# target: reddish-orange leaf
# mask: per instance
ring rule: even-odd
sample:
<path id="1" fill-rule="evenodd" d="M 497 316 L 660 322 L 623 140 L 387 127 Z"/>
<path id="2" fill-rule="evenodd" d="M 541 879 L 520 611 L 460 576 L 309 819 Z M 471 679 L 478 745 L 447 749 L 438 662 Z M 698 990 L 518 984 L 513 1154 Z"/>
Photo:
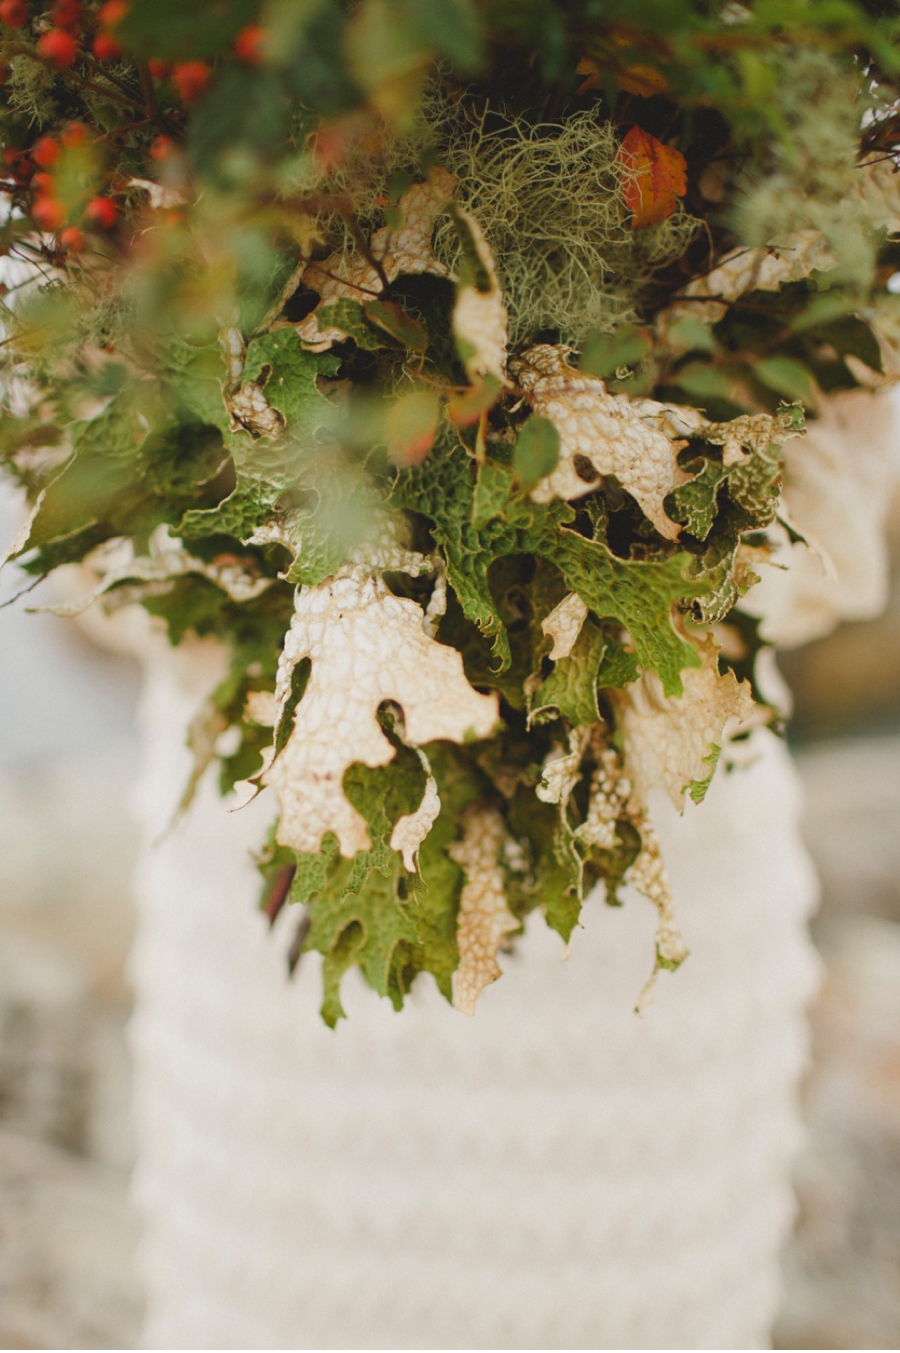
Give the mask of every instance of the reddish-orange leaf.
<path id="1" fill-rule="evenodd" d="M 632 214 L 632 228 L 637 229 L 658 223 L 673 213 L 677 205 L 677 199 L 685 194 L 687 187 L 686 162 L 680 151 L 664 144 L 642 129 L 634 126 L 625 137 L 619 151 L 620 163 L 626 174 L 624 189 L 625 202 Z"/>

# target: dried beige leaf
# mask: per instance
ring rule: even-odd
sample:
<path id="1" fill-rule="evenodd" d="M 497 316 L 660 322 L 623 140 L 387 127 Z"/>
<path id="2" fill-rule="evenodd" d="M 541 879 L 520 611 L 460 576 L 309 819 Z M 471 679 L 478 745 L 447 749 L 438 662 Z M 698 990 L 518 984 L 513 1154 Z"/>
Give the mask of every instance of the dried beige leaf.
<path id="1" fill-rule="evenodd" d="M 462 839 L 450 846 L 450 855 L 464 869 L 465 881 L 461 895 L 457 934 L 460 962 L 453 976 L 453 1006 L 464 1013 L 474 1016 L 477 999 L 483 989 L 503 974 L 497 959 L 497 952 L 506 937 L 519 925 L 507 906 L 503 871 L 500 861 L 507 835 L 502 816 L 491 808 L 474 808 L 464 818 Z"/>
<path id="2" fill-rule="evenodd" d="M 784 236 L 781 241 L 755 248 L 738 248 L 725 255 L 711 272 L 690 282 L 684 290 L 685 295 L 714 297 L 732 301 L 752 290 L 777 291 L 783 283 L 805 280 L 814 270 L 824 270 L 834 266 L 834 260 L 822 233 L 813 227 Z"/>
<path id="3" fill-rule="evenodd" d="M 775 524 L 767 531 L 773 550 L 770 567 L 759 569 L 762 580 L 742 602 L 742 608 L 761 619 L 761 637 L 779 647 L 793 648 L 831 632 L 840 620 L 863 620 L 879 614 L 887 604 L 889 571 L 883 531 L 900 470 L 895 396 L 855 389 L 823 399 L 819 417 L 811 423 L 804 441 L 788 446 L 780 518 L 790 520 L 794 538 Z"/>
<path id="4" fill-rule="evenodd" d="M 477 694 L 466 680 L 459 652 L 428 637 L 423 630 L 423 610 L 414 602 L 393 596 L 381 579 L 360 568 L 300 592 L 279 667 L 275 691 L 280 715 L 290 699 L 292 671 L 303 657 L 311 658 L 311 672 L 306 689 L 295 710 L 291 735 L 263 779 L 277 789 L 283 806 L 277 840 L 300 852 L 317 853 L 325 832 L 335 832 L 343 855 L 348 857 L 371 845 L 365 821 L 343 794 L 344 771 L 355 761 L 374 768 L 392 761 L 395 752 L 375 718 L 382 701 L 395 701 L 403 711 L 406 742 L 415 747 L 439 738 L 462 743 L 468 736 L 485 737 L 492 731 L 498 716 L 497 696 Z"/>
<path id="5" fill-rule="evenodd" d="M 238 387 L 244 369 L 246 353 L 246 346 L 240 329 L 233 325 L 224 327 L 220 332 L 218 341 L 224 355 L 228 372 L 228 389 L 233 390 Z"/>
<path id="6" fill-rule="evenodd" d="M 548 656 L 554 662 L 570 656 L 588 613 L 588 608 L 576 592 L 567 595 L 541 622 L 543 633 L 552 640 L 553 646 Z"/>
<path id="7" fill-rule="evenodd" d="M 23 552 L 31 535 L 33 526 L 42 505 L 46 490 L 42 489 L 31 507 L 12 541 L 0 558 L 0 571 L 14 558 Z"/>
<path id="8" fill-rule="evenodd" d="M 269 588 L 274 580 L 250 572 L 238 558 L 230 555 L 223 555 L 208 563 L 194 557 L 164 530 L 155 534 L 151 542 L 151 554 L 117 562 L 121 554 L 116 541 L 116 551 L 98 550 L 85 563 L 101 576 L 101 581 L 88 593 L 76 599 L 37 609 L 70 619 L 80 615 L 117 585 L 126 583 L 151 587 L 191 574 L 203 576 L 226 592 L 231 599 L 239 603 L 253 600 Z M 127 594 L 130 601 L 134 595 L 130 587 Z"/>
<path id="9" fill-rule="evenodd" d="M 228 726 L 228 720 L 211 700 L 207 700 L 190 722 L 187 733 L 187 743 L 192 759 L 191 772 L 174 815 L 173 824 L 185 813 L 192 803 L 201 779 L 216 754 L 218 741 Z"/>
<path id="10" fill-rule="evenodd" d="M 254 438 L 264 437 L 275 440 L 284 433 L 285 423 L 284 416 L 270 405 L 263 389 L 256 382 L 248 381 L 243 383 L 234 393 L 226 397 L 226 406 L 231 417 L 231 427 L 233 431 L 243 429 L 251 434 Z"/>
<path id="11" fill-rule="evenodd" d="M 620 819 L 629 817 L 628 806 L 632 791 L 632 784 L 623 773 L 620 761 L 615 751 L 607 747 L 600 752 L 591 782 L 587 813 L 584 821 L 576 830 L 576 835 L 588 845 L 601 849 L 610 850 L 617 845 L 616 824 Z"/>
<path id="12" fill-rule="evenodd" d="M 264 727 L 274 727 L 277 720 L 277 704 L 274 692 L 263 690 L 249 692 L 246 698 L 244 712 L 246 719 Z"/>
<path id="13" fill-rule="evenodd" d="M 723 423 L 710 422 L 699 410 L 692 407 L 641 399 L 632 402 L 635 411 L 643 421 L 672 438 L 694 438 L 723 448 L 723 463 L 727 467 L 737 464 L 753 453 L 763 453 L 773 444 L 781 445 L 788 440 L 803 434 L 792 427 L 793 417 L 789 409 L 773 416 L 763 413 L 742 415 Z"/>
<path id="14" fill-rule="evenodd" d="M 772 416 L 764 414 L 743 415 L 724 423 L 705 423 L 696 434 L 709 444 L 722 446 L 723 466 L 730 467 L 738 464 L 750 454 L 765 453 L 772 443 L 782 444 L 788 437 L 801 434 L 786 429 L 787 415 Z"/>
<path id="15" fill-rule="evenodd" d="M 636 823 L 640 831 L 642 844 L 640 853 L 625 878 L 656 907 L 658 916 L 655 939 L 656 957 L 652 974 L 637 998 L 636 1009 L 640 1014 L 651 1001 L 659 968 L 676 969 L 689 954 L 676 920 L 671 887 L 656 833 L 647 815 L 643 814 Z"/>
<path id="16" fill-rule="evenodd" d="M 390 840 L 390 846 L 402 855 L 405 867 L 411 873 L 417 869 L 418 850 L 440 813 L 441 803 L 436 782 L 430 771 L 430 766 L 424 753 L 417 749 L 420 760 L 426 772 L 426 783 L 421 803 L 414 813 L 401 816 L 396 822 Z"/>
<path id="17" fill-rule="evenodd" d="M 891 234 L 900 233 L 900 178 L 893 157 L 879 154 L 866 160 L 857 167 L 856 196 L 863 206 L 865 215 L 872 227 L 884 230 Z"/>
<path id="18" fill-rule="evenodd" d="M 458 210 L 455 218 L 467 231 L 490 285 L 486 292 L 469 282 L 458 289 L 452 319 L 453 331 L 463 355 L 463 362 L 470 381 L 474 383 L 480 378 L 492 376 L 505 384 L 508 335 L 508 314 L 499 281 L 493 254 L 476 219 L 468 211 Z"/>
<path id="19" fill-rule="evenodd" d="M 443 560 L 436 554 L 433 558 L 434 572 L 434 584 L 432 592 L 424 611 L 423 630 L 430 637 L 434 637 L 441 619 L 446 612 L 448 599 L 446 569 Z"/>
<path id="20" fill-rule="evenodd" d="M 637 997 L 636 1010 L 641 1012 L 651 1000 L 657 972 L 661 966 L 673 970 L 687 957 L 688 952 L 675 919 L 672 892 L 656 833 L 644 808 L 633 804 L 632 784 L 616 751 L 610 747 L 601 747 L 592 780 L 586 819 L 576 833 L 585 843 L 600 849 L 614 849 L 618 843 L 616 828 L 617 822 L 628 822 L 638 830 L 641 840 L 640 852 L 624 877 L 656 907 L 658 916 L 655 944 L 655 960 L 652 974 Z"/>
<path id="21" fill-rule="evenodd" d="M 675 302 L 657 315 L 657 329 L 663 340 L 675 321 L 689 316 L 702 322 L 712 324 L 718 322 L 728 310 L 726 304 L 753 290 L 777 291 L 785 283 L 805 280 L 816 270 L 826 271 L 834 267 L 835 259 L 822 233 L 814 227 L 786 235 L 783 239 L 766 246 L 736 249 L 725 255 L 717 266 L 708 273 L 689 282 L 681 293 L 689 300 Z"/>
<path id="22" fill-rule="evenodd" d="M 547 803 L 558 803 L 565 807 L 572 792 L 581 777 L 581 762 L 591 734 L 590 728 L 573 728 L 569 734 L 567 753 L 559 745 L 547 755 L 542 768 L 542 778 L 535 790 L 537 797 Z"/>
<path id="23" fill-rule="evenodd" d="M 717 646 L 710 636 L 699 646 L 704 665 L 682 671 L 684 691 L 681 697 L 666 697 L 657 674 L 643 672 L 638 680 L 613 696 L 624 743 L 626 768 L 632 783 L 632 807 L 645 807 L 649 789 L 661 785 L 679 811 L 683 808 L 685 788 L 708 781 L 724 739 L 732 735 L 739 725 L 751 717 L 755 708 L 749 682 L 738 682 L 731 671 L 721 676 L 718 670 Z"/>
<path id="24" fill-rule="evenodd" d="M 668 517 L 663 506 L 666 495 L 691 478 L 678 465 L 677 454 L 687 442 L 672 439 L 652 423 L 655 412 L 666 407 L 644 399 L 636 404 L 623 395 L 611 395 L 600 379 L 582 374 L 569 366 L 565 346 L 538 345 L 510 363 L 510 371 L 529 396 L 535 413 L 552 421 L 560 437 L 559 461 L 553 472 L 538 483 L 530 497 L 543 504 L 554 498 L 575 499 L 591 492 L 602 475 L 615 475 L 662 536 L 676 540 L 682 528 Z"/>
<path id="25" fill-rule="evenodd" d="M 133 177 L 127 180 L 127 186 L 140 189 L 146 192 L 149 205 L 152 210 L 171 210 L 186 203 L 187 199 L 178 189 L 143 178 Z"/>
<path id="26" fill-rule="evenodd" d="M 436 220 L 453 196 L 457 179 L 447 171 L 437 166 L 426 182 L 414 185 L 401 195 L 398 204 L 399 228 L 384 226 L 373 234 L 369 246 L 370 257 L 378 262 L 381 272 L 365 257 L 358 253 L 336 252 L 326 259 L 310 263 L 302 277 L 303 285 L 318 293 L 321 299 L 316 309 L 295 326 L 303 345 L 314 351 L 322 351 L 347 338 L 347 334 L 336 327 L 319 329 L 317 314 L 319 309 L 343 297 L 363 304 L 381 295 L 385 286 L 381 274 L 391 283 L 401 274 L 431 273 L 443 277 L 449 276 L 447 268 L 436 259 L 432 247 L 432 237 Z"/>

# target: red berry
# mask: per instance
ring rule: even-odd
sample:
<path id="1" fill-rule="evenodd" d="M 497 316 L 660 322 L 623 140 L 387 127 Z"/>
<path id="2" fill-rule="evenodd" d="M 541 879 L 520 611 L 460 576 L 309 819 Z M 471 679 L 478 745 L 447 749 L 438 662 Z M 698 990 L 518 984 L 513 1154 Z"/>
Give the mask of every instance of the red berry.
<path id="1" fill-rule="evenodd" d="M 52 174 L 45 172 L 41 172 L 34 174 L 31 182 L 33 187 L 38 193 L 48 196 L 52 196 L 55 189 L 55 179 Z"/>
<path id="2" fill-rule="evenodd" d="M 8 146 L 3 152 L 3 161 L 9 168 L 10 174 L 18 184 L 27 184 L 31 179 L 34 171 L 34 167 L 27 152 Z"/>
<path id="3" fill-rule="evenodd" d="M 28 6 L 24 0 L 1 0 L 0 5 L 0 21 L 12 28 L 19 28 L 28 23 L 30 16 Z"/>
<path id="4" fill-rule="evenodd" d="M 67 29 L 74 28 L 78 23 L 81 17 L 81 5 L 80 0 L 56 0 L 51 13 L 51 19 L 57 27 Z"/>
<path id="5" fill-rule="evenodd" d="M 66 210 L 62 203 L 57 199 L 49 197 L 43 197 L 36 202 L 32 209 L 32 216 L 37 225 L 42 229 L 48 231 L 57 231 L 66 221 Z"/>
<path id="6" fill-rule="evenodd" d="M 108 62 L 117 59 L 122 53 L 121 45 L 110 33 L 101 32 L 94 38 L 92 49 L 95 56 L 100 62 Z"/>
<path id="7" fill-rule="evenodd" d="M 95 197 L 87 206 L 85 210 L 85 218 L 94 225 L 101 229 L 110 229 L 115 225 L 118 218 L 118 211 L 115 205 L 108 197 Z"/>
<path id="8" fill-rule="evenodd" d="M 267 30 L 260 25 L 249 25 L 239 32 L 234 43 L 234 50 L 239 59 L 248 64 L 258 64 L 262 54 L 262 45 L 267 36 Z"/>
<path id="9" fill-rule="evenodd" d="M 34 145 L 31 152 L 32 158 L 37 165 L 46 170 L 52 168 L 59 158 L 61 148 L 54 138 L 46 136 L 40 138 Z"/>
<path id="10" fill-rule="evenodd" d="M 211 69 L 207 63 L 197 60 L 175 64 L 173 71 L 173 78 L 180 97 L 185 104 L 192 104 L 200 98 L 206 89 L 211 76 Z"/>
<path id="11" fill-rule="evenodd" d="M 62 29 L 54 28 L 45 33 L 38 41 L 37 48 L 40 55 L 56 68 L 60 70 L 67 68 L 73 64 L 78 54 L 78 43 L 72 34 Z"/>
<path id="12" fill-rule="evenodd" d="M 171 70 L 171 63 L 167 61 L 157 58 L 153 58 L 148 61 L 148 68 L 152 77 L 157 80 L 161 81 L 167 78 Z"/>
<path id="13" fill-rule="evenodd" d="M 129 6 L 126 0 L 108 0 L 101 6 L 97 16 L 99 25 L 103 27 L 115 27 L 126 16 Z"/>
<path id="14" fill-rule="evenodd" d="M 63 147 L 68 148 L 76 148 L 81 146 L 85 143 L 86 137 L 86 130 L 82 124 L 75 122 L 69 122 L 59 137 Z"/>
<path id="15" fill-rule="evenodd" d="M 163 161 L 172 157 L 176 149 L 175 143 L 170 137 L 163 135 L 155 137 L 149 149 L 152 158 L 157 161 Z"/>
<path id="16" fill-rule="evenodd" d="M 83 249 L 84 243 L 84 238 L 82 232 L 77 228 L 72 226 L 68 226 L 60 232 L 58 239 L 60 246 L 64 249 L 71 252 L 79 252 Z"/>

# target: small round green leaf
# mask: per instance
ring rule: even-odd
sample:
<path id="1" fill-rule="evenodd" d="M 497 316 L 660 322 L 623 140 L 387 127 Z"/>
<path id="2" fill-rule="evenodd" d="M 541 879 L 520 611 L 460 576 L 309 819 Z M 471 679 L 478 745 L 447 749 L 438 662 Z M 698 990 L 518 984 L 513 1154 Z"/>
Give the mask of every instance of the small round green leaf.
<path id="1" fill-rule="evenodd" d="M 513 453 L 513 465 L 522 490 L 527 493 L 555 469 L 559 458 L 559 434 L 550 419 L 532 415 L 521 428 Z"/>

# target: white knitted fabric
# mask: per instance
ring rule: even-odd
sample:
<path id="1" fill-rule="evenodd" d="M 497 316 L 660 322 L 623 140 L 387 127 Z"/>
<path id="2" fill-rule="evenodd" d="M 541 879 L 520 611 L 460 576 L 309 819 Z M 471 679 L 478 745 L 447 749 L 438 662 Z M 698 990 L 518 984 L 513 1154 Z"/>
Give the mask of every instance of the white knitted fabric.
<path id="1" fill-rule="evenodd" d="M 350 975 L 345 986 L 349 1021 L 332 1033 L 318 1020 L 319 976 L 315 957 L 306 956 L 292 985 L 285 982 L 284 958 L 294 914 L 271 935 L 253 905 L 257 883 L 249 855 L 275 811 L 264 799 L 231 817 L 208 782 L 191 812 L 154 850 L 187 777 L 184 726 L 219 673 L 216 651 L 200 644 L 183 654 L 157 653 L 148 672 L 144 713 L 147 753 L 141 808 L 148 845 L 139 876 L 140 934 L 133 966 L 139 1003 L 134 1024 L 139 1155 L 136 1189 L 145 1221 L 143 1256 L 149 1292 L 146 1347 L 748 1348 L 765 1346 L 779 1296 L 778 1254 L 793 1212 L 790 1168 L 799 1133 L 795 1090 L 808 1050 L 803 1010 L 817 973 L 805 926 L 816 888 L 798 837 L 796 783 L 786 751 L 768 732 L 756 733 L 756 764 L 716 779 L 706 803 L 679 819 L 662 800 L 653 805 L 691 955 L 678 974 L 661 974 L 654 1002 L 641 1019 L 631 1012 L 652 960 L 654 912 L 638 895 L 617 911 L 592 898 L 564 964 L 560 941 L 534 916 L 501 981 L 483 993 L 475 1019 L 455 1013 L 423 978 L 400 1016 Z"/>

